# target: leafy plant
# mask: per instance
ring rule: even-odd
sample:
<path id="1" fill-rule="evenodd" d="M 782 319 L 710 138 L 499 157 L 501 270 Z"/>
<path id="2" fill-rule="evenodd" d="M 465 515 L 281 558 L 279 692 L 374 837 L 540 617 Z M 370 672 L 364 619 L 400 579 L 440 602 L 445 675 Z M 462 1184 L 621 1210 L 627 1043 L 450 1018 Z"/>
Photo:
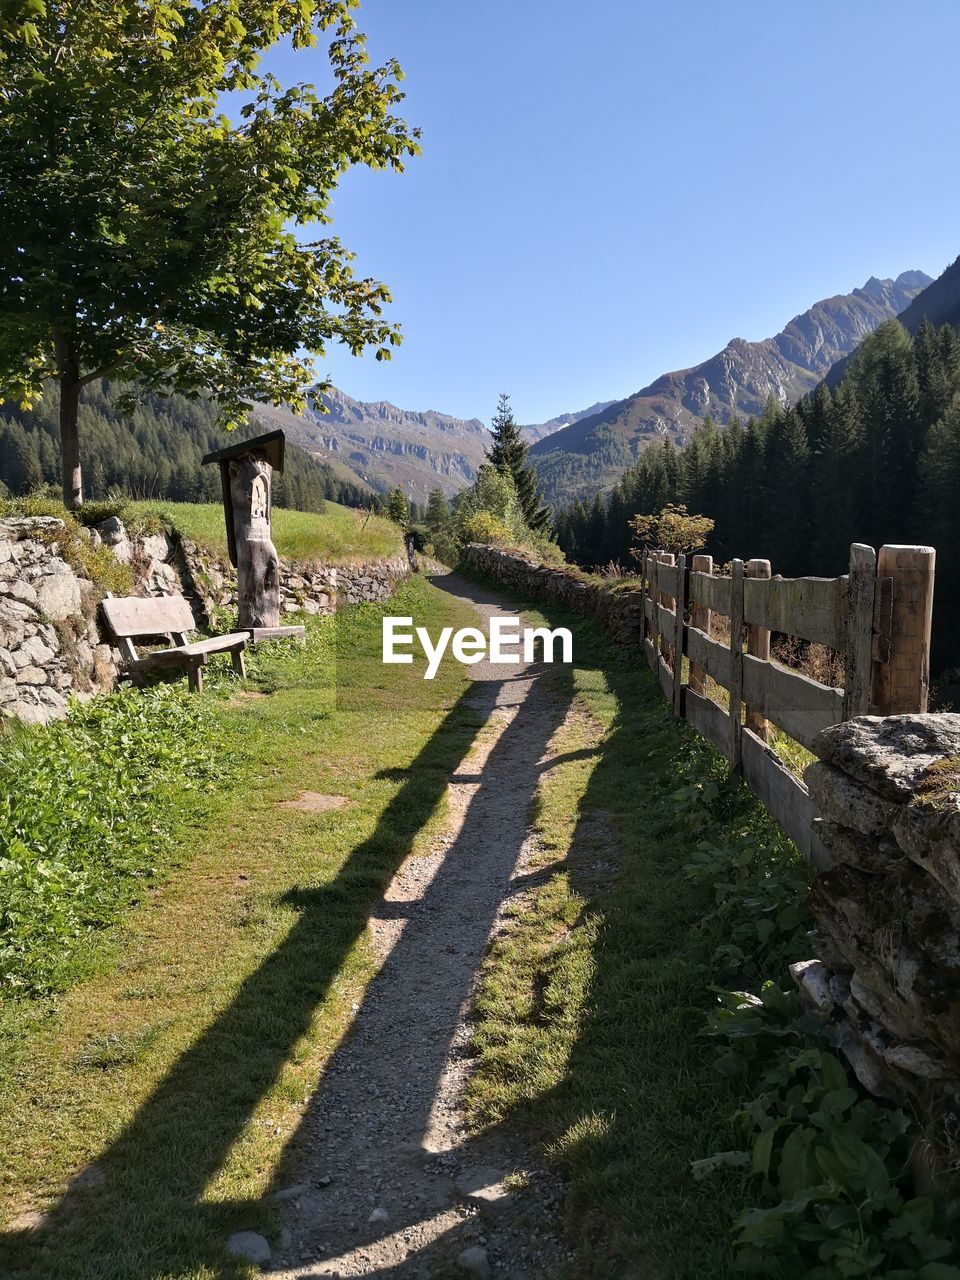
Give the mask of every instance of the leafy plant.
<path id="1" fill-rule="evenodd" d="M 170 860 L 184 792 L 210 787 L 223 756 L 210 705 L 171 686 L 159 686 L 143 693 L 127 691 L 74 706 L 67 719 L 44 728 L 11 728 L 0 737 L 0 993 L 15 994 L 57 989 L 65 979 L 72 956 L 86 937 L 112 920 L 123 905 Z"/>

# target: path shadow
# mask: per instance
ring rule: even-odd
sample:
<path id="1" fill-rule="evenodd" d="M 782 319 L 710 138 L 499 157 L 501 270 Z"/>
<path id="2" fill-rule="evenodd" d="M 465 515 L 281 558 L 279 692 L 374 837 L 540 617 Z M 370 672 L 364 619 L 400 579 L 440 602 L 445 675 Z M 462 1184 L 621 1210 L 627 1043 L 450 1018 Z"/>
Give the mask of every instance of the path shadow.
<path id="1" fill-rule="evenodd" d="M 369 911 L 410 851 L 417 833 L 444 793 L 450 774 L 460 767 L 483 720 L 475 693 L 468 688 L 446 715 L 386 807 L 373 834 L 351 853 L 333 883 L 288 896 L 300 917 L 281 944 L 245 981 L 232 1002 L 181 1056 L 129 1124 L 97 1160 L 93 1175 L 78 1179 L 37 1228 L 0 1234 L 0 1275 L 25 1280 L 155 1280 L 194 1275 L 206 1268 L 224 1278 L 247 1273 L 224 1258 L 223 1242 L 229 1231 L 250 1223 L 246 1207 L 203 1203 L 204 1190 L 221 1168 L 261 1099 L 272 1087 L 366 925 Z M 233 1063 L 230 1073 L 223 1072 L 223 1060 Z"/>

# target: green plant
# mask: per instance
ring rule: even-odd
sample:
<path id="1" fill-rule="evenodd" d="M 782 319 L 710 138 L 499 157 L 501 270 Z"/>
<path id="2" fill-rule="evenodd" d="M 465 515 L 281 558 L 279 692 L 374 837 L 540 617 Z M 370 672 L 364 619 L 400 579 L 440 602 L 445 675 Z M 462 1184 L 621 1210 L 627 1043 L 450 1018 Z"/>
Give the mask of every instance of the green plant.
<path id="1" fill-rule="evenodd" d="M 741 1271 L 793 1280 L 840 1280 L 847 1277 L 884 1277 L 889 1280 L 960 1280 L 960 1269 L 951 1264 L 957 1255 L 960 1210 L 952 1200 L 913 1195 L 910 1155 L 919 1137 L 916 1125 L 903 1111 L 864 1095 L 835 1052 L 835 1032 L 830 1024 L 812 1015 L 798 1015 L 795 997 L 768 983 L 759 998 L 723 992 L 709 1032 L 728 1043 L 721 1065 L 759 1079 L 759 1089 L 736 1118 L 748 1150 L 724 1152 L 695 1164 L 694 1175 L 706 1176 L 722 1163 L 747 1166 L 758 1187 L 758 1203 L 742 1211 L 733 1228 Z"/>
<path id="2" fill-rule="evenodd" d="M 75 951 L 90 933 L 111 921 L 142 884 L 155 875 L 172 854 L 184 793 L 210 786 L 218 767 L 219 744 L 209 704 L 171 686 L 159 686 L 144 693 L 127 691 L 74 706 L 67 719 L 44 728 L 10 728 L 0 739 L 0 992 L 27 993 L 55 989 L 64 983 Z"/>

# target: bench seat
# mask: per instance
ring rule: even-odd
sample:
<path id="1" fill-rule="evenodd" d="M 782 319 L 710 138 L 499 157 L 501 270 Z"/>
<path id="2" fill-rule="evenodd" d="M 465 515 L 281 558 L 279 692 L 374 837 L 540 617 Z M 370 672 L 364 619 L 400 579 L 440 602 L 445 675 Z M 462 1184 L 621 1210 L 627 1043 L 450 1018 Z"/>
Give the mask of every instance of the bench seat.
<path id="1" fill-rule="evenodd" d="M 194 628 L 194 619 L 188 602 L 182 596 L 107 598 L 100 605 L 105 619 L 122 650 L 128 670 L 134 673 L 149 670 L 185 670 L 191 691 L 202 692 L 202 671 L 211 653 L 228 652 L 234 669 L 241 677 L 245 676 L 243 651 L 250 640 L 250 631 L 237 632 L 190 642 L 187 637 Z M 138 654 L 133 641 L 166 638 L 168 646 L 142 655 Z"/>

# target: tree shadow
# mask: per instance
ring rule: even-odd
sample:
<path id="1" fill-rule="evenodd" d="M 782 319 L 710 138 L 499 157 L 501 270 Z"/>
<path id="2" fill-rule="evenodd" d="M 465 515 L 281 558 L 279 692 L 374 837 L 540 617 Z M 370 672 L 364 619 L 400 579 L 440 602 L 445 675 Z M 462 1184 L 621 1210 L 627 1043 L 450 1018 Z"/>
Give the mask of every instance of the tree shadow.
<path id="1" fill-rule="evenodd" d="M 246 979 L 233 1001 L 180 1057 L 131 1121 L 86 1175 L 76 1179 L 58 1203 L 33 1230 L 8 1231 L 0 1237 L 0 1274 L 35 1280 L 154 1280 L 164 1277 L 193 1275 L 205 1267 L 224 1277 L 245 1275 L 243 1268 L 224 1259 L 224 1234 L 250 1221 L 247 1207 L 204 1203 L 204 1191 L 221 1168 L 261 1099 L 272 1087 L 366 925 L 370 909 L 412 847 L 416 835 L 444 793 L 449 776 L 461 765 L 483 721 L 475 692 L 468 688 L 446 715 L 381 815 L 375 832 L 353 851 L 332 883 L 286 896 L 300 916 L 279 947 Z"/>

